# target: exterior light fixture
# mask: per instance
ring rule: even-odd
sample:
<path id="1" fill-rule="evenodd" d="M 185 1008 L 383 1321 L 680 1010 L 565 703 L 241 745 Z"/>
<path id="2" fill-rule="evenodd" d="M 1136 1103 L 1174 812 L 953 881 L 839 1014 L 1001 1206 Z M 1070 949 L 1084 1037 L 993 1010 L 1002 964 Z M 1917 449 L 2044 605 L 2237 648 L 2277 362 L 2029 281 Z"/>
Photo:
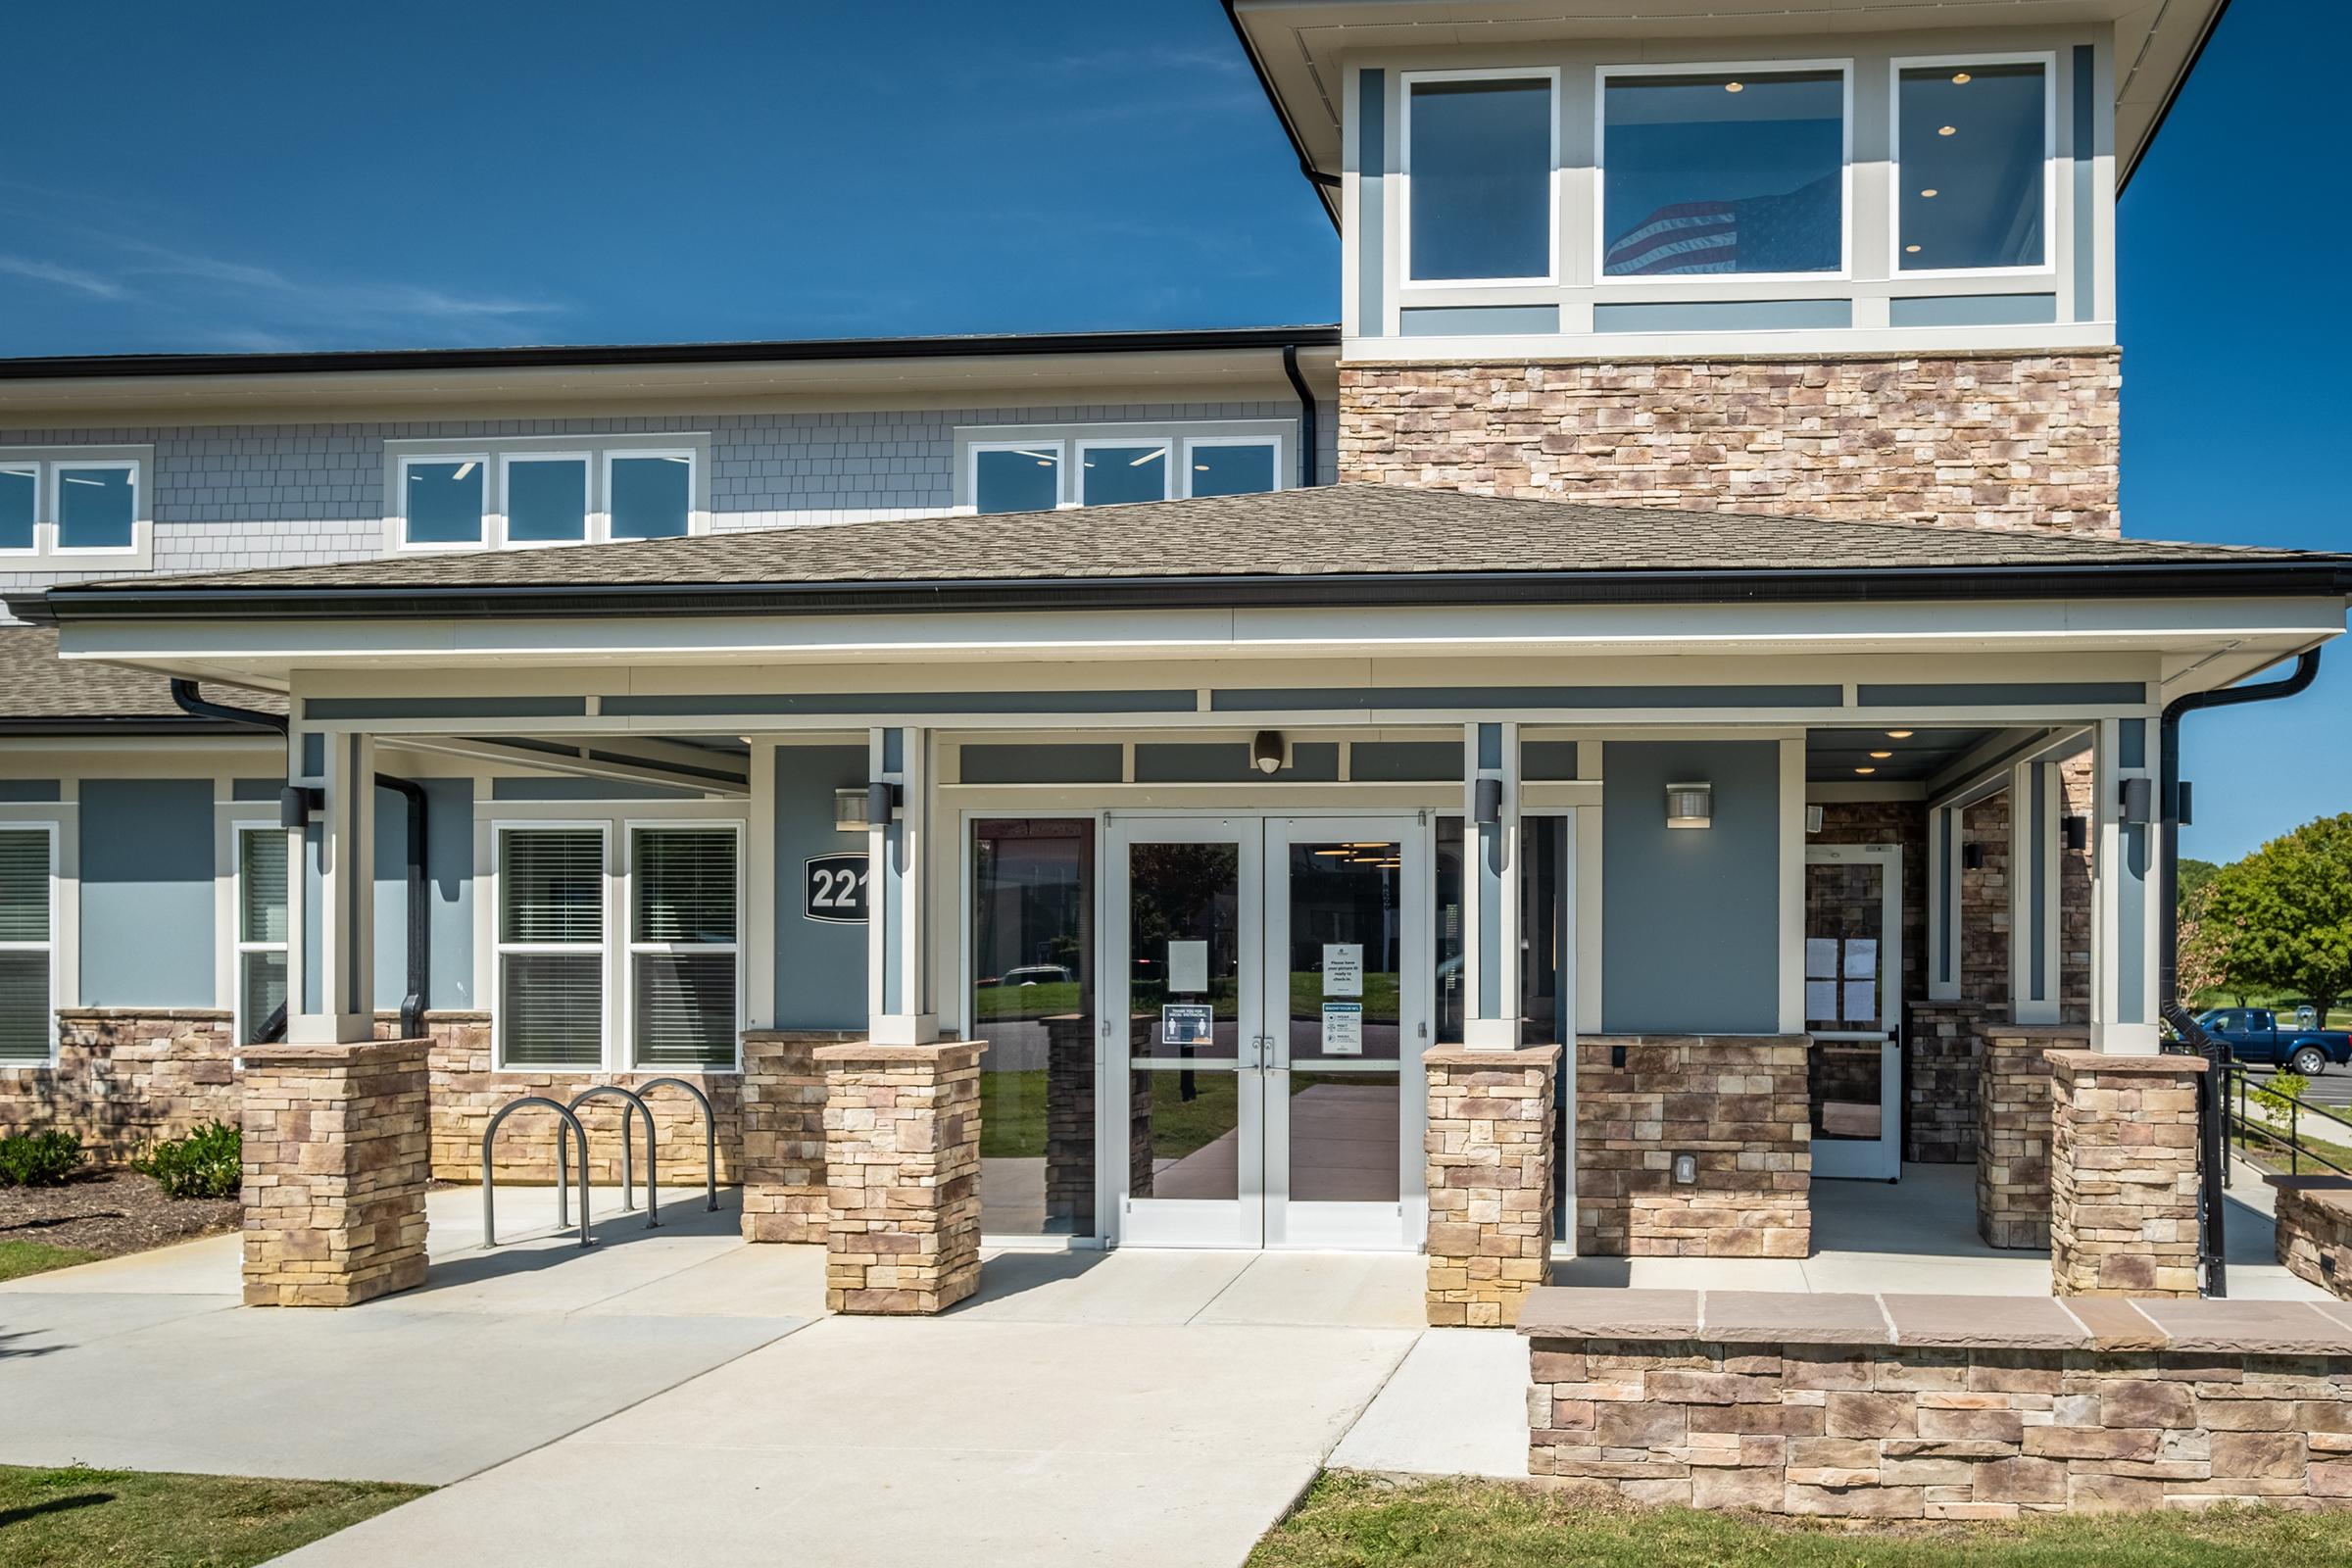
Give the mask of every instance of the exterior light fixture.
<path id="1" fill-rule="evenodd" d="M 1743 91 L 1743 82 L 1735 80 L 1725 83 L 1725 90 L 1729 93 L 1737 94 Z"/>
<path id="2" fill-rule="evenodd" d="M 1940 136 L 1950 136 L 1956 133 L 1956 126 L 1950 125 L 1939 126 L 1937 133 Z"/>
<path id="3" fill-rule="evenodd" d="M 2062 818 L 2062 843 L 2065 850 L 2071 852 L 2082 852 L 2088 848 L 2088 819 L 2081 815 L 2067 815 Z"/>
<path id="4" fill-rule="evenodd" d="M 2154 795 L 2153 780 L 2143 777 L 2122 779 L 2120 794 L 2121 820 L 2130 825 L 2147 825 L 2154 820 Z"/>
<path id="5" fill-rule="evenodd" d="M 1983 844 L 1979 842 L 1970 842 L 1963 845 L 1962 858 L 1963 868 L 1967 870 L 1982 870 L 1985 863 L 1985 852 Z"/>
<path id="6" fill-rule="evenodd" d="M 1893 755 L 1892 751 L 1885 750 L 1871 751 L 1869 755 L 1872 759 L 1881 760 L 1890 759 Z"/>
<path id="7" fill-rule="evenodd" d="M 1806 808 L 1805 829 L 1808 834 L 1818 833 L 1823 829 L 1825 816 L 1823 805 L 1810 803 Z"/>
<path id="8" fill-rule="evenodd" d="M 1938 194 L 1938 188 L 1924 188 L 1920 193 L 1921 197 L 1925 199 L 1935 199 Z"/>
<path id="9" fill-rule="evenodd" d="M 1915 243 L 1904 246 L 1906 254 L 1918 254 L 1922 249 L 1921 245 Z"/>
<path id="10" fill-rule="evenodd" d="M 1955 84 L 1966 84 L 1972 79 L 1971 73 L 1963 71 L 1955 74 L 1951 79 Z"/>
<path id="11" fill-rule="evenodd" d="M 1888 738 L 1900 740 L 1910 738 L 1915 732 L 1908 729 L 1891 729 L 1885 732 Z"/>
<path id="12" fill-rule="evenodd" d="M 1286 748 L 1283 733 L 1270 729 L 1257 732 L 1251 744 L 1251 761 L 1254 768 L 1262 774 L 1271 775 L 1281 770 L 1284 765 Z"/>
<path id="13" fill-rule="evenodd" d="M 1678 1152 L 1673 1155 L 1672 1162 L 1673 1181 L 1677 1185 L 1695 1185 L 1697 1178 L 1696 1157 L 1694 1153 Z"/>
<path id="14" fill-rule="evenodd" d="M 835 828 L 843 832 L 865 832 L 875 825 L 890 822 L 902 798 L 901 785 L 878 780 L 861 787 L 838 789 L 834 792 Z"/>
<path id="15" fill-rule="evenodd" d="M 1666 825 L 1671 829 L 1705 829 L 1711 827 L 1712 808 L 1712 786 L 1708 781 L 1670 783 L 1666 786 Z"/>
<path id="16" fill-rule="evenodd" d="M 1859 765 L 1854 768 L 1855 774 L 1867 776 L 1875 774 L 1877 770 L 1876 765 Z"/>
<path id="17" fill-rule="evenodd" d="M 1477 826 L 1498 825 L 1501 821 L 1502 782 L 1499 777 L 1486 776 L 1475 779 L 1473 790 L 1473 821 Z"/>

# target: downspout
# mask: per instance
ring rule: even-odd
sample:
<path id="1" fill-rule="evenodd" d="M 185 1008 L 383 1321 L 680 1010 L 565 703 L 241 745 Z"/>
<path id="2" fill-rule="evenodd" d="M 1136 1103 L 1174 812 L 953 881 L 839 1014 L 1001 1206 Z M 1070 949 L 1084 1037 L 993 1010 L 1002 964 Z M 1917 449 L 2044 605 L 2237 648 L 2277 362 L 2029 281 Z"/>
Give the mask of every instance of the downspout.
<path id="1" fill-rule="evenodd" d="M 1302 486 L 1311 487 L 1320 483 L 1319 425 L 1319 405 L 1299 368 L 1298 357 L 1298 345 L 1292 343 L 1283 347 L 1283 368 L 1300 403 L 1300 470 Z"/>
<path id="2" fill-rule="evenodd" d="M 2226 1158 L 2224 1071 L 2229 1060 L 2228 1049 L 2203 1030 L 2179 998 L 2178 842 L 2180 797 L 2180 723 L 2186 712 L 2280 700 L 2300 694 L 2314 684 L 2321 664 L 2320 649 L 2303 651 L 2292 673 L 2273 682 L 2186 694 L 2167 705 L 2160 719 L 2159 752 L 2160 884 L 2158 1011 L 2185 1044 L 2206 1059 L 2209 1068 L 2204 1076 L 2200 1140 L 2203 1173 L 2200 1212 L 2207 1297 L 2226 1298 L 2224 1162 Z"/>
<path id="3" fill-rule="evenodd" d="M 405 994 L 400 1008 L 401 1039 L 424 1039 L 424 1014 L 429 984 L 429 908 L 426 884 L 427 802 L 421 786 L 411 780 L 377 772 L 374 785 L 401 793 L 406 804 L 406 891 L 408 923 Z M 202 698 L 197 682 L 176 677 L 169 683 L 174 704 L 190 716 L 273 730 L 284 737 L 291 725 L 286 715 L 212 703 Z M 282 1040 L 286 1025 L 286 1007 L 282 1004 L 256 1030 L 256 1044 Z"/>

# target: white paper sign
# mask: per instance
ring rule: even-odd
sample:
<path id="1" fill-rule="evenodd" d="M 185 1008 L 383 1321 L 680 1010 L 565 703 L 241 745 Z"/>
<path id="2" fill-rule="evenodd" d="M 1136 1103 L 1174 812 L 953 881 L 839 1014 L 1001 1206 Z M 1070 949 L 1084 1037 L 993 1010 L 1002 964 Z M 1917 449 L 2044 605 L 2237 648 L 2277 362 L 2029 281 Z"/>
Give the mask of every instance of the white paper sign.
<path id="1" fill-rule="evenodd" d="M 1323 994 L 1328 997 L 1361 997 L 1363 993 L 1363 952 L 1361 944 L 1325 944 L 1322 949 Z"/>
<path id="2" fill-rule="evenodd" d="M 1880 1021 L 1876 983 L 1871 981 L 1849 981 L 1844 986 L 1844 1020 L 1850 1022 L 1875 1024 Z"/>
<path id="3" fill-rule="evenodd" d="M 1874 940 L 1852 939 L 1846 942 L 1843 974 L 1847 980 L 1875 979 L 1878 971 L 1878 942 Z"/>
<path id="4" fill-rule="evenodd" d="M 1208 943 L 1204 941 L 1171 941 L 1167 946 L 1167 985 L 1170 992 L 1180 994 L 1205 994 L 1208 990 Z"/>
<path id="5" fill-rule="evenodd" d="M 1361 1055 L 1363 1052 L 1362 1018 L 1363 1008 L 1360 1004 L 1325 1002 L 1322 1006 L 1322 1053 L 1327 1055 Z"/>
<path id="6" fill-rule="evenodd" d="M 1809 980 L 1806 985 L 1806 1018 L 1811 1021 L 1838 1021 L 1838 986 L 1835 980 Z"/>
<path id="7" fill-rule="evenodd" d="M 1808 938 L 1805 944 L 1805 974 L 1812 978 L 1834 978 L 1838 971 L 1838 943 L 1836 939 Z"/>

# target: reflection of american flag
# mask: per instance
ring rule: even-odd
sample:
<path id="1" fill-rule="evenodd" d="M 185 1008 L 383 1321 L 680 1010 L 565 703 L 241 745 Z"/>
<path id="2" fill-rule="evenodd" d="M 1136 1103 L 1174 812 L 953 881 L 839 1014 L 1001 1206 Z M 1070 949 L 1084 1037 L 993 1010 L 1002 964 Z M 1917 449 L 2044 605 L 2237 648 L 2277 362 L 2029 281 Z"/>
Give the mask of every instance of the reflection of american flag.
<path id="1" fill-rule="evenodd" d="M 1728 200 L 1683 202 L 1656 209 L 1608 246 L 1603 270 L 1619 276 L 1834 270 L 1838 264 L 1840 182 L 1831 174 L 1786 193 Z"/>
<path id="2" fill-rule="evenodd" d="M 1739 264 L 1739 202 L 1691 202 L 1662 207 L 1608 248 L 1605 265 L 1609 274 L 1640 275 L 1735 271 Z"/>

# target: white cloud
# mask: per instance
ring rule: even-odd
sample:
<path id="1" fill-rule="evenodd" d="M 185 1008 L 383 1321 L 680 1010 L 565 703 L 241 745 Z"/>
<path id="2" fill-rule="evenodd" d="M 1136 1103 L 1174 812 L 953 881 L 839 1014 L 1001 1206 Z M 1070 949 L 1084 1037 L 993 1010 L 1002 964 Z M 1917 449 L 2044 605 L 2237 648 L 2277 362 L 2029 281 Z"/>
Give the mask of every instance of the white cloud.
<path id="1" fill-rule="evenodd" d="M 119 282 L 85 270 L 19 256 L 0 254 L 0 272 L 45 282 L 101 299 L 120 300 L 130 297 L 130 291 Z"/>

